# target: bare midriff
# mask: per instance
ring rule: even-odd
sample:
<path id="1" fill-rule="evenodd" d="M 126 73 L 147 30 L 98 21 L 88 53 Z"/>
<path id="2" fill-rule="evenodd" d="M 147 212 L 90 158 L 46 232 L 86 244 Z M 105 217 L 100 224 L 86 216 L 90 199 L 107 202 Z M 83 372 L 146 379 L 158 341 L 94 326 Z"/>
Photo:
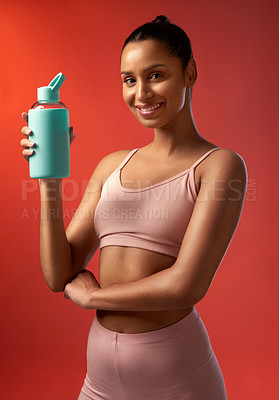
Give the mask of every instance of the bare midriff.
<path id="1" fill-rule="evenodd" d="M 177 259 L 174 257 L 143 249 L 134 247 L 114 246 L 107 246 L 100 249 L 99 264 L 99 280 L 101 288 L 109 287 L 116 284 L 127 283 L 145 278 L 172 266 Z M 115 332 L 132 334 L 135 333 L 141 333 L 156 330 L 173 324 L 186 316 L 193 310 L 193 306 L 187 308 L 170 310 L 150 311 L 115 311 L 97 310 L 97 317 L 100 323 L 106 328 Z"/>
<path id="2" fill-rule="evenodd" d="M 112 285 L 134 281 L 142 279 L 172 266 L 177 261 L 175 257 L 139 248 L 119 246 L 107 246 L 100 249 L 99 268 L 99 276 L 101 288 L 108 287 Z M 189 151 L 178 161 L 170 160 L 167 164 L 161 163 L 158 169 L 158 159 L 154 161 L 145 155 L 145 150 L 148 146 L 141 148 L 121 170 L 121 186 L 132 189 L 144 188 L 149 184 L 155 184 L 164 180 L 192 166 L 196 160 L 212 148 L 207 146 L 212 143 L 206 141 L 207 147 L 200 147 L 199 151 L 193 151 L 189 158 Z M 170 310 L 150 311 L 115 311 L 97 310 L 97 316 L 100 323 L 106 328 L 113 331 L 121 333 L 141 333 L 150 331 L 160 329 L 173 324 L 186 316 L 193 310 L 193 306 L 190 307 Z M 195 170 L 195 181 L 197 194 L 200 186 L 201 172 L 203 167 L 200 163 Z M 161 171 L 168 171 L 168 176 Z M 189 159 L 186 165 L 185 159 Z"/>

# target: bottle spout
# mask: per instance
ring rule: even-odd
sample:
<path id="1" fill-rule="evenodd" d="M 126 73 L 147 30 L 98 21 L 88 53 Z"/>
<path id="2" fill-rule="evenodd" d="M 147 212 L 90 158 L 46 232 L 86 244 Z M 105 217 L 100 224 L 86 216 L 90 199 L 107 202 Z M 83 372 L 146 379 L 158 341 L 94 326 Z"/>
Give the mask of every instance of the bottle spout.
<path id="1" fill-rule="evenodd" d="M 57 74 L 49 84 L 48 86 L 52 88 L 50 89 L 53 91 L 58 91 L 64 82 L 65 81 L 65 77 L 61 72 Z"/>
<path id="2" fill-rule="evenodd" d="M 41 102 L 45 101 L 54 102 L 58 102 L 60 99 L 59 90 L 65 80 L 65 76 L 60 72 L 55 76 L 49 84 L 48 86 L 39 87 L 37 90 L 38 101 Z"/>

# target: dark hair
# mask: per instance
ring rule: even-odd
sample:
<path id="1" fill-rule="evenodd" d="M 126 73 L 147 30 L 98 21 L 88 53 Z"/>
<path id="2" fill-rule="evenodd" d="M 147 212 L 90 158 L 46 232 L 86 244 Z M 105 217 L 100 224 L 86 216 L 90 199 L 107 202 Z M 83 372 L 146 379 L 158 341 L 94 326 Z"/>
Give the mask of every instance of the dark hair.
<path id="1" fill-rule="evenodd" d="M 152 21 L 140 26 L 136 29 L 130 34 L 125 41 L 121 51 L 120 60 L 124 49 L 127 44 L 133 42 L 141 42 L 148 39 L 157 41 L 163 44 L 170 55 L 180 58 L 183 70 L 187 67 L 189 61 L 193 56 L 192 48 L 190 40 L 186 33 L 180 27 L 176 25 L 171 23 L 168 18 L 164 15 L 159 15 Z M 189 94 L 192 99 L 192 87 Z"/>

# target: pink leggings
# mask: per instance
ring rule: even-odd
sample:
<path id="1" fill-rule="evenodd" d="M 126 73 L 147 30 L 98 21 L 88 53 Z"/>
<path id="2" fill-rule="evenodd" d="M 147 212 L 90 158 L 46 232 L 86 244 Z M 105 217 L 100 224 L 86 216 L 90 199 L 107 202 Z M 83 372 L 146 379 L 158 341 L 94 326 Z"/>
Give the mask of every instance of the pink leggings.
<path id="1" fill-rule="evenodd" d="M 195 307 L 192 312 L 182 319 L 167 327 L 149 332 L 134 334 L 124 334 L 111 331 L 103 327 L 95 316 L 89 333 L 87 349 L 87 373 L 78 400 L 194 400 L 227 400 L 226 390 L 222 373 L 211 345 L 207 331 Z"/>

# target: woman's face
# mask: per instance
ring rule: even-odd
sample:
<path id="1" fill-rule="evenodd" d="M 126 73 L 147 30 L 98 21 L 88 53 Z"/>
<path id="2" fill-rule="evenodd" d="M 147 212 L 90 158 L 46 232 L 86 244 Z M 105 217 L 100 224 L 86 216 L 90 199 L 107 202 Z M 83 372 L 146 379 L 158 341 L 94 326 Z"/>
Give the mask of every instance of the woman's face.
<path id="1" fill-rule="evenodd" d="M 123 97 L 125 102 L 131 111 L 135 116 L 145 127 L 152 128 L 159 128 L 165 126 L 179 116 L 185 106 L 185 99 L 186 87 L 185 78 L 182 67 L 181 61 L 178 57 L 170 56 L 165 48 L 157 42 L 150 40 L 127 44 L 123 51 L 121 59 L 121 76 L 123 83 Z"/>

